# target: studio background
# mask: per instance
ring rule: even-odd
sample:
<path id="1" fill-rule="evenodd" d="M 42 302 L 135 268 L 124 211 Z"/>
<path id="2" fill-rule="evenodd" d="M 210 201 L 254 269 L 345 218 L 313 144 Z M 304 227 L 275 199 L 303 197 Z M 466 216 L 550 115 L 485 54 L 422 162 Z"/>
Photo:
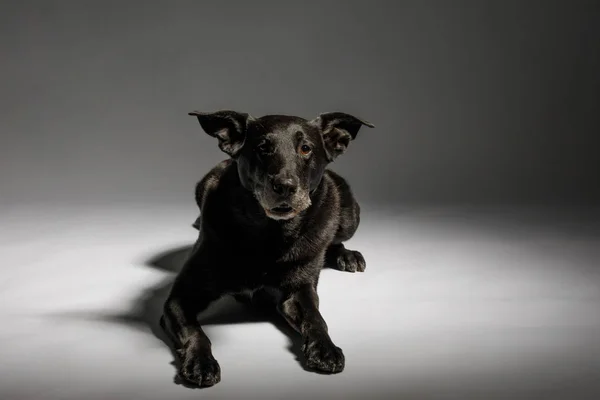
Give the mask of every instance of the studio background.
<path id="1" fill-rule="evenodd" d="M 327 1 L 316 4 L 300 2 L 143 2 L 129 1 L 55 2 L 3 2 L 1 19 L 2 93 L 0 100 L 2 139 L 0 154 L 3 204 L 30 202 L 188 202 L 195 183 L 206 170 L 224 157 L 187 111 L 228 108 L 260 115 L 278 112 L 311 118 L 324 111 L 341 110 L 374 122 L 376 130 L 363 130 L 349 152 L 333 166 L 350 179 L 363 202 L 406 203 L 522 203 L 599 202 L 600 188 L 596 181 L 600 164 L 595 140 L 599 130 L 600 56 L 597 2 L 487 2 Z"/>
<path id="2" fill-rule="evenodd" d="M 0 181 L 1 251 L 0 397 L 11 399 L 152 399 L 253 397 L 260 398 L 365 398 L 495 398 L 593 399 L 600 381 L 599 254 L 600 161 L 597 137 L 600 131 L 600 6 L 596 1 L 286 1 L 4 1 L 0 1 Z M 194 391 L 172 384 L 171 355 L 150 331 L 160 304 L 153 285 L 169 282 L 182 259 L 173 255 L 195 240 L 193 187 L 212 166 L 226 157 L 188 112 L 230 109 L 253 114 L 292 114 L 311 119 L 325 111 L 342 111 L 370 121 L 376 129 L 365 129 L 331 168 L 348 179 L 366 214 L 352 245 L 367 257 L 367 273 L 354 275 L 325 271 L 320 288 L 323 314 L 347 357 L 347 371 L 335 377 L 316 376 L 302 370 L 286 349 L 286 338 L 267 324 L 218 325 L 207 328 L 223 370 L 223 382 L 209 392 Z M 251 347 L 245 341 L 249 334 L 257 339 Z"/>

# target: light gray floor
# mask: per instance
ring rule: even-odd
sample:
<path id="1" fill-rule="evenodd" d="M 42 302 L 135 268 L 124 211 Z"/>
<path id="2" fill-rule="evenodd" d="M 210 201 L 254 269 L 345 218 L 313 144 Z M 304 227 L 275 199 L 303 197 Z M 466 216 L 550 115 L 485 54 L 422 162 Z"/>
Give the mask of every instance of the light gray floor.
<path id="1" fill-rule="evenodd" d="M 173 383 L 172 355 L 146 324 L 156 314 L 161 290 L 174 276 L 169 270 L 178 257 L 156 262 L 157 255 L 192 244 L 196 233 L 190 226 L 197 214 L 193 205 L 76 207 L 17 207 L 1 209 L 0 249 L 2 256 L 0 271 L 0 398 L 5 400 L 34 399 L 225 399 L 248 398 L 264 399 L 387 398 L 410 399 L 597 399 L 600 387 L 600 219 L 598 210 L 411 208 L 392 210 L 365 208 L 362 226 L 348 247 L 362 251 L 369 265 L 363 275 L 324 270 L 320 284 L 321 308 L 336 343 L 344 349 L 347 361 L 346 371 L 333 377 L 305 372 L 288 349 L 289 338 L 269 322 L 214 324 L 205 328 L 213 342 L 213 350 L 222 367 L 222 382 L 213 388 L 195 391 Z"/>

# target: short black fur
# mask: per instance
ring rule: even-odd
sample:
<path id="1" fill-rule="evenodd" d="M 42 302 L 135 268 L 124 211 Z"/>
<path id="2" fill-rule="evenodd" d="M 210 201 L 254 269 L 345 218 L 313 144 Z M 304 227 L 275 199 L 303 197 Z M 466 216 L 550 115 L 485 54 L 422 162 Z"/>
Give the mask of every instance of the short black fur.
<path id="1" fill-rule="evenodd" d="M 345 151 L 362 126 L 375 127 L 370 123 L 341 112 L 325 113 L 312 120 L 292 116 L 272 115 L 255 118 L 246 113 L 224 110 L 211 113 L 193 112 L 205 132 L 218 140 L 219 148 L 231 157 L 215 166 L 197 185 L 194 194 L 201 214 L 193 225 L 200 231 L 195 245 L 178 276 L 165 303 L 160 323 L 177 350 L 180 377 L 198 386 L 212 386 L 221 380 L 220 366 L 212 354 L 210 341 L 196 317 L 212 303 L 225 295 L 262 305 L 267 298 L 295 330 L 302 335 L 305 360 L 308 367 L 321 372 L 338 373 L 344 369 L 345 361 L 342 350 L 334 344 L 329 335 L 327 325 L 320 312 L 317 288 L 320 271 L 326 263 L 331 267 L 350 272 L 365 271 L 366 263 L 360 252 L 346 249 L 343 243 L 354 235 L 360 222 L 360 208 L 347 182 L 340 176 L 326 167 Z"/>

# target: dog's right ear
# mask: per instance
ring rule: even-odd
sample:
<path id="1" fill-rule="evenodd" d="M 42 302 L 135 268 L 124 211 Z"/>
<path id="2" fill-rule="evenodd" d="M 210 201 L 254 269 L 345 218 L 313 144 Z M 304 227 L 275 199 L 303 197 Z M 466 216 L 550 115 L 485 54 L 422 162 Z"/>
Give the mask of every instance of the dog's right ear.
<path id="1" fill-rule="evenodd" d="M 248 113 L 243 113 L 227 110 L 212 112 L 204 112 L 196 111 L 187 113 L 192 116 L 196 116 L 203 130 L 209 135 L 218 139 L 218 145 L 221 150 L 232 157 L 235 157 L 243 146 L 245 140 L 248 121 L 250 117 Z"/>

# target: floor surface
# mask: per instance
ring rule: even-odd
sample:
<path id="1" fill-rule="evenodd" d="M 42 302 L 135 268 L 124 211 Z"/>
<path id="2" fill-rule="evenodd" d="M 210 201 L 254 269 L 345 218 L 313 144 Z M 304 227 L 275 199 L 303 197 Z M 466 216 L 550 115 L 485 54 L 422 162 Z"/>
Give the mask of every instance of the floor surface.
<path id="1" fill-rule="evenodd" d="M 2 256 L 0 278 L 0 400 L 157 399 L 380 399 L 600 399 L 600 211 L 557 208 L 435 208 L 371 209 L 366 206 L 358 234 L 347 245 L 362 252 L 367 260 L 367 272 L 353 274 L 324 269 L 319 288 L 321 308 L 335 343 L 345 350 L 346 368 L 342 374 L 326 376 L 304 371 L 296 357 L 293 342 L 281 328 L 220 303 L 205 328 L 213 343 L 213 351 L 222 368 L 222 382 L 210 389 L 190 389 L 175 383 L 171 352 L 155 333 L 161 303 L 184 254 L 196 237 L 191 225 L 197 214 L 191 205 L 45 207 L 21 206 L 1 209 L 0 252 Z"/>

